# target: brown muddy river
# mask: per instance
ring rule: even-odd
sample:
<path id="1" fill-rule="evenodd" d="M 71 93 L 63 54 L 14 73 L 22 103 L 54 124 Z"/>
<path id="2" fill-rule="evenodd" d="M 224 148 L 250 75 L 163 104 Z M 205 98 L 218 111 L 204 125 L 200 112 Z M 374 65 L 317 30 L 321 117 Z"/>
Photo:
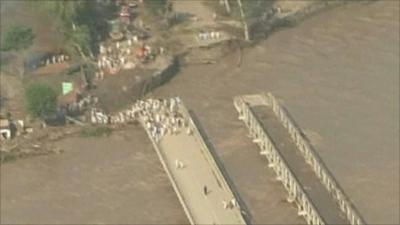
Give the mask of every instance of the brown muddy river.
<path id="1" fill-rule="evenodd" d="M 346 192 L 369 224 L 399 224 L 399 92 L 399 1 L 381 1 L 367 4 L 350 4 L 312 17 L 296 27 L 279 31 L 257 46 L 244 52 L 244 61 L 240 68 L 235 67 L 236 55 L 231 55 L 215 65 L 186 67 L 166 85 L 155 91 L 154 95 L 161 96 L 176 94 L 181 96 L 188 107 L 194 110 L 216 149 L 237 190 L 245 202 L 254 223 L 286 224 L 305 223 L 296 216 L 296 210 L 287 203 L 281 201 L 285 198 L 282 186 L 275 181 L 264 160 L 257 154 L 257 147 L 248 140 L 244 126 L 238 119 L 232 104 L 233 96 L 269 91 L 279 97 L 302 128 Z M 115 145 L 105 142 L 97 148 L 76 146 L 76 150 L 67 151 L 65 154 L 21 160 L 1 166 L 1 223 L 54 223 L 118 222 L 123 223 L 156 223 L 179 223 L 185 221 L 174 194 L 160 168 L 150 171 L 160 182 L 151 183 L 151 179 L 134 175 L 153 188 L 146 194 L 151 196 L 152 190 L 167 196 L 158 203 L 150 203 L 151 198 L 145 196 L 146 189 L 129 182 L 133 168 L 127 160 L 131 157 L 133 161 L 139 149 L 151 149 L 148 141 L 142 142 L 143 136 L 129 140 L 137 146 L 129 151 L 115 151 Z M 98 164 L 111 163 L 114 169 L 100 177 L 95 168 L 108 169 Z M 75 178 L 69 182 L 74 164 L 81 165 L 85 172 L 81 175 L 75 174 Z M 162 214 L 148 211 L 157 206 L 163 206 Z M 146 156 L 154 159 L 148 161 L 150 169 L 157 161 L 155 156 Z M 87 182 L 83 187 L 86 194 L 82 197 L 80 182 Z M 134 209 L 134 217 L 126 207 Z M 116 180 L 118 188 L 113 185 L 114 175 Z M 66 166 L 69 159 L 73 164 Z M 134 131 L 131 135 L 141 135 Z M 118 205 L 126 210 L 119 210 Z M 142 164 L 137 168 L 145 168 Z M 43 171 L 51 169 L 51 173 Z"/>
<path id="2" fill-rule="evenodd" d="M 1 224 L 144 224 L 178 224 L 187 223 L 187 220 L 166 175 L 144 131 L 133 127 L 122 132 L 116 132 L 108 138 L 70 138 L 59 142 L 58 146 L 65 150 L 63 154 L 36 157 L 3 165 L 1 171 Z"/>

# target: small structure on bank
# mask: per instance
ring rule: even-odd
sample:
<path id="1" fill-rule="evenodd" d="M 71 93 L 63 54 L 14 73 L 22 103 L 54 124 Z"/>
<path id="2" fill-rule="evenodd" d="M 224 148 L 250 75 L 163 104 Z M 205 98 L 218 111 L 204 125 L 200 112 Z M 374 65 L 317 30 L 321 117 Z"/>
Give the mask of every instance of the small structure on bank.
<path id="1" fill-rule="evenodd" d="M 6 140 L 11 139 L 12 135 L 11 130 L 11 124 L 9 120 L 7 119 L 0 119 L 0 140 Z"/>

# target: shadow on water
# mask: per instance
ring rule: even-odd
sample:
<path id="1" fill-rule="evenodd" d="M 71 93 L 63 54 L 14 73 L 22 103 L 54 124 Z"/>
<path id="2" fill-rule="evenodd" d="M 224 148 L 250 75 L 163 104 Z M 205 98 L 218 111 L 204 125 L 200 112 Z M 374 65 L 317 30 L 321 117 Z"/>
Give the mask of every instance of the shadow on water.
<path id="1" fill-rule="evenodd" d="M 200 134 L 214 159 L 218 167 L 225 179 L 229 187 L 233 193 L 236 200 L 240 206 L 241 208 L 241 212 L 243 216 L 246 223 L 247 224 L 251 224 L 250 221 L 252 220 L 252 216 L 247 206 L 243 200 L 242 200 L 236 187 L 232 181 L 229 175 L 225 169 L 215 150 L 215 148 L 213 144 L 208 140 L 210 140 L 206 134 L 206 133 L 194 111 L 189 109 L 188 111 L 190 116 L 191 116 L 193 121 L 197 127 L 200 133 Z"/>

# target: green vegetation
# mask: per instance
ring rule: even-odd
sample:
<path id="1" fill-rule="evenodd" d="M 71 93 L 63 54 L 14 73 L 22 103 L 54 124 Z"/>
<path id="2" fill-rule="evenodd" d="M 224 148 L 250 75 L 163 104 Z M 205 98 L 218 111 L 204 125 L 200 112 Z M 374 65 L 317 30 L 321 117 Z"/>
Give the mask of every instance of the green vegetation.
<path id="1" fill-rule="evenodd" d="M 93 56 L 93 52 L 95 49 L 96 42 L 104 39 L 108 34 L 110 28 L 107 21 L 118 10 L 112 2 L 104 1 L 70 0 L 66 0 L 62 1 L 43 1 L 35 2 L 33 6 L 37 7 L 50 15 L 55 21 L 57 31 L 63 35 L 66 50 L 70 55 L 78 55 L 85 59 L 89 56 Z"/>
<path id="2" fill-rule="evenodd" d="M 57 105 L 57 94 L 53 89 L 46 85 L 38 83 L 32 83 L 27 86 L 25 90 L 25 98 L 27 111 L 33 116 L 43 118 L 52 114 L 55 113 Z"/>
<path id="3" fill-rule="evenodd" d="M 247 20 L 254 20 L 258 18 L 264 13 L 268 10 L 268 6 L 272 6 L 270 5 L 274 2 L 271 1 L 259 0 L 241 0 L 244 13 L 246 14 Z M 233 11 L 232 12 L 237 15 L 239 15 L 238 11 L 238 4 L 232 4 Z M 240 1 L 233 1 L 237 3 Z"/>
<path id="4" fill-rule="evenodd" d="M 88 126 L 90 127 L 85 127 L 80 130 L 80 136 L 83 137 L 97 137 L 108 136 L 111 134 L 112 130 L 111 128 L 103 126 Z"/>
<path id="5" fill-rule="evenodd" d="M 162 15 L 166 12 L 167 2 L 167 0 L 146 0 L 148 1 L 144 1 L 144 6 L 148 12 L 149 12 L 153 15 L 158 15 L 156 16 Z"/>
<path id="6" fill-rule="evenodd" d="M 250 33 L 250 29 L 251 25 L 262 17 L 269 9 L 274 3 L 274 1 L 258 0 L 223 0 L 221 1 L 207 1 L 207 5 L 212 8 L 221 15 L 233 18 L 233 19 L 241 21 L 243 28 L 244 35 L 246 40 L 251 40 Z"/>
<path id="7" fill-rule="evenodd" d="M 246 20 L 254 20 L 260 17 L 264 13 L 268 10 L 268 7 L 272 5 L 275 1 L 257 0 L 223 0 L 222 2 L 223 4 L 219 3 L 219 1 L 210 1 L 205 3 L 212 8 L 217 12 L 226 16 L 230 16 L 237 19 L 241 19 L 240 6 L 241 5 L 244 13 L 246 17 Z"/>
<path id="8" fill-rule="evenodd" d="M 235 18 L 240 18 L 241 21 L 243 25 L 244 33 L 245 38 L 247 41 L 251 39 L 251 34 L 250 33 L 249 26 L 256 21 L 268 10 L 268 6 L 272 6 L 270 5 L 274 2 L 271 1 L 257 0 L 232 0 L 228 2 L 230 2 L 232 9 L 232 13 L 231 15 Z"/>
<path id="9" fill-rule="evenodd" d="M 4 41 L 1 45 L 3 50 L 7 51 L 12 50 L 16 50 L 25 49 L 31 46 L 33 42 L 34 36 L 32 32 L 32 29 L 28 27 L 20 25 L 16 25 L 12 26 L 7 30 L 5 34 Z"/>
<path id="10" fill-rule="evenodd" d="M 0 151 L 0 163 L 4 163 L 9 162 L 16 160 L 17 157 L 14 153 L 10 152 L 6 152 Z"/>
<path id="11" fill-rule="evenodd" d="M 78 52 L 83 56 L 90 55 L 93 47 L 92 45 L 93 41 L 93 38 L 90 33 L 89 27 L 86 25 L 82 25 L 75 27 L 75 29 L 70 33 L 65 33 L 65 36 L 68 41 L 71 45 L 71 47 L 75 47 Z"/>

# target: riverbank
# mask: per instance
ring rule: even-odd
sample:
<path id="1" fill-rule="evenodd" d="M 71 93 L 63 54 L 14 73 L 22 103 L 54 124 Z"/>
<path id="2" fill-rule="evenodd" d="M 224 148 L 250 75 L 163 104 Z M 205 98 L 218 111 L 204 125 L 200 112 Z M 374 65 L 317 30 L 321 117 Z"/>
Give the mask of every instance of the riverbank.
<path id="1" fill-rule="evenodd" d="M 109 112 L 117 111 L 133 101 L 141 98 L 150 93 L 173 78 L 178 72 L 181 65 L 190 65 L 213 64 L 217 63 L 225 57 L 240 48 L 240 37 L 236 37 L 232 34 L 224 33 L 224 37 L 220 40 L 210 41 L 198 41 L 193 29 L 191 35 L 180 34 L 178 38 L 169 38 L 169 41 L 182 44 L 181 49 L 171 49 L 170 55 L 165 55 L 160 57 L 156 60 L 158 67 L 153 69 L 142 69 L 124 71 L 117 75 L 108 77 L 106 81 L 98 82 L 95 89 L 90 92 L 101 100 L 99 102 L 102 108 Z M 22 79 L 8 75 L 1 74 L 2 80 L 6 82 L 1 85 L 2 95 L 5 103 L 2 108 L 2 114 L 10 113 L 15 118 L 24 118 L 26 114 L 23 107 L 23 96 L 22 98 L 23 87 L 22 83 L 37 82 L 47 83 L 52 87 L 59 92 L 59 87 L 62 81 L 68 81 L 73 82 L 78 79 L 77 75 L 67 75 L 63 72 L 53 74 L 48 72 L 43 74 L 28 74 Z M 32 136 L 39 136 L 42 138 L 19 137 L 3 146 L 0 150 L 2 162 L 6 162 L 21 157 L 26 157 L 30 155 L 46 154 L 59 151 L 51 146 L 52 140 L 46 137 L 54 130 L 59 133 L 69 132 L 70 128 L 66 128 L 40 129 L 37 125 L 33 131 L 38 134 Z M 286 16 L 279 15 L 283 21 L 290 16 L 296 15 L 301 12 L 305 13 L 305 6 L 295 8 L 291 13 L 287 13 L 288 9 L 281 5 L 283 12 L 286 12 Z M 44 39 L 39 34 L 39 39 L 33 48 L 39 48 L 43 47 Z M 35 144 L 36 147 L 25 143 L 27 138 L 32 142 L 40 142 L 40 144 Z M 43 29 L 40 24 L 30 23 L 36 30 Z M 237 65 L 241 64 L 241 50 L 239 53 Z M 209 24 L 216 23 L 208 18 L 202 18 L 208 20 Z M 280 22 L 274 22 L 276 27 L 280 26 Z M 194 21 L 191 26 L 197 26 Z M 201 12 L 208 10 L 204 7 Z M 18 93 L 12 96 L 12 92 Z M 78 131 L 79 128 L 72 128 Z M 9 7 L 13 8 L 12 3 Z M 175 32 L 174 29 L 169 32 Z M 52 41 L 56 43 L 57 39 Z"/>

